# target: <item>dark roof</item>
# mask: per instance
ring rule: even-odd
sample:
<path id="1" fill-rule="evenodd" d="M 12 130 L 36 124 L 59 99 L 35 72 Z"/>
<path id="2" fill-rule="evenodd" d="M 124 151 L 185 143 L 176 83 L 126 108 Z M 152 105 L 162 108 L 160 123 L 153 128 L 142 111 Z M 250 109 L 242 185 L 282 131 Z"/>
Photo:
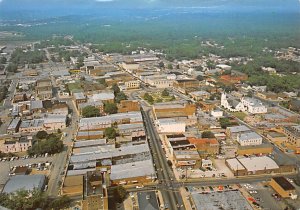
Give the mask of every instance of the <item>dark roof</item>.
<path id="1" fill-rule="evenodd" d="M 293 190 L 295 190 L 295 188 L 286 178 L 282 177 L 274 177 L 274 179 L 273 177 L 274 181 L 278 183 L 281 187 L 283 189 L 286 191 Z"/>
<path id="2" fill-rule="evenodd" d="M 171 134 L 169 135 L 165 135 L 169 138 L 181 138 L 186 136 L 183 134 Z"/>
<path id="3" fill-rule="evenodd" d="M 138 197 L 139 209 L 142 210 L 155 210 L 159 209 L 159 208 L 155 192 L 153 191 L 149 192 L 140 192 L 138 193 Z"/>
<path id="4" fill-rule="evenodd" d="M 182 140 L 178 141 L 170 141 L 170 144 L 173 146 L 185 145 L 189 145 L 191 143 L 187 140 Z"/>

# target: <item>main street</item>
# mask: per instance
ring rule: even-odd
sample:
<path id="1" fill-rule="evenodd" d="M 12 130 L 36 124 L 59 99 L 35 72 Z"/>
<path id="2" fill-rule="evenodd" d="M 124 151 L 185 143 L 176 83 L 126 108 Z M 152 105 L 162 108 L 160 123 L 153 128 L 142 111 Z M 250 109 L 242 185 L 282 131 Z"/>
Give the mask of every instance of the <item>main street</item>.
<path id="1" fill-rule="evenodd" d="M 157 171 L 157 176 L 159 183 L 163 184 L 167 187 L 166 188 L 162 188 L 161 191 L 163 196 L 165 207 L 167 207 L 171 209 L 184 209 L 183 202 L 177 186 L 173 186 L 173 182 L 171 181 L 175 180 L 175 177 L 168 164 L 161 147 L 159 146 L 160 144 L 159 136 L 154 128 L 149 115 L 150 111 L 150 110 L 146 111 L 142 111 L 147 132 L 149 139 L 150 146 L 154 160 Z M 171 188 L 174 190 L 172 191 L 171 191 L 167 188 Z"/>

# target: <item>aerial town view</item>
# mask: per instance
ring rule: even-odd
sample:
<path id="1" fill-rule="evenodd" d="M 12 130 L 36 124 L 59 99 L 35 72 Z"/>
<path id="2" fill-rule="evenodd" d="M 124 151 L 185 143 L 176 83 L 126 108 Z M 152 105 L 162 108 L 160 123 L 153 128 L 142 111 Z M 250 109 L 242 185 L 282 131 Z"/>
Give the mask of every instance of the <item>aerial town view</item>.
<path id="1" fill-rule="evenodd" d="M 294 0 L 131 0 L 0 0 L 0 210 L 164 210 L 300 210 L 300 0 Z"/>

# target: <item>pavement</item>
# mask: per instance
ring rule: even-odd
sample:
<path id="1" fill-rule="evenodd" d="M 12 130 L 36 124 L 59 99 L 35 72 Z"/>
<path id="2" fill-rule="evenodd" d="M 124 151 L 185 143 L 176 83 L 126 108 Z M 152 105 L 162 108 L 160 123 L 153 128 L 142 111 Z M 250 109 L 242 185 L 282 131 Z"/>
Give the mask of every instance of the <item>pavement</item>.
<path id="1" fill-rule="evenodd" d="M 150 147 L 152 151 L 154 160 L 156 166 L 157 172 L 157 176 L 158 180 L 162 183 L 161 188 L 162 195 L 164 199 L 165 207 L 167 206 L 168 208 L 173 209 L 184 209 L 182 198 L 179 192 L 179 188 L 175 186 L 173 186 L 173 182 L 175 179 L 175 177 L 171 169 L 167 163 L 167 161 L 163 151 L 161 147 L 159 146 L 160 144 L 159 136 L 152 124 L 149 114 L 150 110 L 146 111 L 148 112 L 142 111 L 143 115 L 149 140 L 150 140 Z"/>
<path id="2" fill-rule="evenodd" d="M 49 156 L 47 157 L 42 157 L 25 159 L 21 159 L 12 161 L 8 161 L 0 162 L 0 192 L 1 190 L 1 189 L 5 184 L 8 181 L 9 177 L 10 168 L 14 166 L 24 166 L 27 164 L 31 164 L 44 163 L 47 161 L 52 163 L 55 158 L 55 156 Z"/>

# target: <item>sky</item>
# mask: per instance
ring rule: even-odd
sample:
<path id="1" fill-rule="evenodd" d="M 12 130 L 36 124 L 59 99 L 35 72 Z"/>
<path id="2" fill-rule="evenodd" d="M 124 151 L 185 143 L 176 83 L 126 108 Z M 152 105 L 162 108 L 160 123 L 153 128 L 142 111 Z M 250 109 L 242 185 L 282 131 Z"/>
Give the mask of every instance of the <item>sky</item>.
<path id="1" fill-rule="evenodd" d="M 300 13 L 300 0 L 0 0 L 0 19 L 2 14 L 10 14 L 11 16 L 17 12 L 28 11 L 35 11 L 53 16 L 58 15 L 70 15 L 94 13 L 113 10 L 116 12 L 119 9 L 127 9 L 162 8 L 205 8 L 209 9 L 220 8 L 224 8 L 229 11 L 233 10 L 238 11 L 260 11 L 271 10 L 272 12 L 283 11 L 295 12 Z"/>

